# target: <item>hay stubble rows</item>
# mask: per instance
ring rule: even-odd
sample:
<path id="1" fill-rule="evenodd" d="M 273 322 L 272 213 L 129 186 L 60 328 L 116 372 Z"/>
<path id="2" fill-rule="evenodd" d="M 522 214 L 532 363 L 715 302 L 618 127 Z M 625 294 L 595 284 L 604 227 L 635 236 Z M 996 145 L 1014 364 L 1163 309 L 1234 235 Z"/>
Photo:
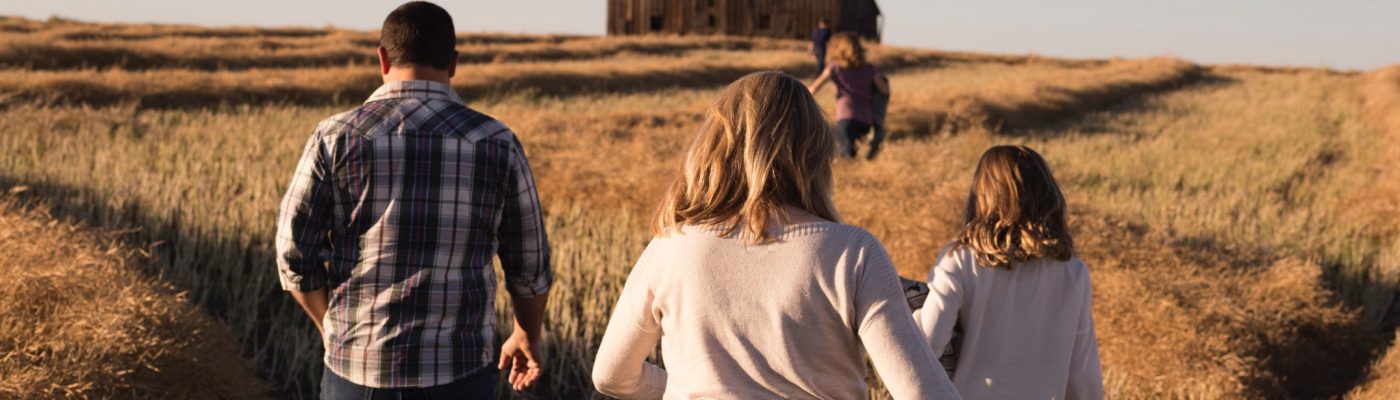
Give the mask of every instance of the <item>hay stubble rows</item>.
<path id="1" fill-rule="evenodd" d="M 1075 234 L 1094 276 L 1096 318 L 1110 394 L 1118 398 L 1336 396 L 1347 393 L 1379 358 L 1372 388 L 1394 379 L 1394 355 L 1383 359 L 1384 294 L 1394 273 L 1394 230 L 1374 229 L 1387 208 L 1350 206 L 1370 187 L 1394 188 L 1383 168 L 1389 149 L 1400 148 L 1383 121 L 1395 111 L 1393 97 L 1363 107 L 1359 87 L 1381 88 L 1367 98 L 1385 98 L 1385 85 L 1363 86 L 1363 76 L 1308 69 L 1283 72 L 1213 68 L 1171 59 L 1065 60 L 879 48 L 876 61 L 893 69 L 892 140 L 875 162 L 837 162 L 837 205 L 847 222 L 868 228 L 885 242 L 904 276 L 922 278 L 941 244 L 953 236 L 975 157 L 992 143 L 1025 143 L 1046 153 L 1070 196 Z M 275 286 L 270 247 L 275 209 L 301 145 L 316 121 L 350 106 L 377 84 L 373 68 L 318 62 L 217 68 L 219 51 L 167 65 L 33 63 L 0 72 L 0 186 L 28 184 L 55 204 L 55 213 L 103 227 L 138 226 L 133 242 L 155 243 L 149 265 L 232 329 L 247 356 L 281 394 L 309 394 L 319 370 L 319 345 L 303 316 Z M 799 43 L 707 38 L 605 39 L 468 34 L 461 45 L 467 54 L 518 49 L 568 56 L 517 56 L 465 61 L 455 85 L 473 106 L 504 121 L 520 134 L 536 171 L 553 238 L 558 284 L 551 298 L 548 379 L 536 396 L 592 395 L 587 370 L 621 281 L 648 238 L 646 218 L 705 108 L 723 84 L 749 70 L 772 69 L 805 72 L 809 66 Z M 53 37 L 54 54 L 85 48 L 87 40 L 140 51 L 147 41 L 257 46 L 260 41 L 310 55 L 332 42 L 360 50 L 368 33 L 311 30 L 201 29 L 190 27 L 103 25 L 7 20 L 5 31 Z M 11 49 L 0 43 L 0 57 L 39 45 L 10 37 Z M 830 92 L 818 96 L 830 108 Z"/>

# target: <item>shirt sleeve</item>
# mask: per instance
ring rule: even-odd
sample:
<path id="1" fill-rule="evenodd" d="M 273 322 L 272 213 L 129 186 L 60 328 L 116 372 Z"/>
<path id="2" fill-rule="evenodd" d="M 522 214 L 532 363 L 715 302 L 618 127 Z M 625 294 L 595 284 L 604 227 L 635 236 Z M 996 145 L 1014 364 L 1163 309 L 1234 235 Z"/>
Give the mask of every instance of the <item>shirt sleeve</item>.
<path id="1" fill-rule="evenodd" d="M 511 134 L 511 156 L 506 184 L 506 194 L 501 221 L 498 227 L 498 252 L 505 275 L 507 290 L 512 296 L 528 298 L 547 293 L 553 281 L 549 245 L 545 229 L 542 210 L 532 172 L 520 142 Z"/>
<path id="2" fill-rule="evenodd" d="M 1092 315 L 1092 293 L 1091 284 L 1087 282 L 1084 285 L 1082 308 L 1078 322 L 1078 329 L 1071 358 L 1066 395 L 1066 399 L 1104 399 L 1103 380 Z"/>
<path id="3" fill-rule="evenodd" d="M 324 263 L 330 256 L 329 236 L 334 212 L 334 184 L 329 166 L 329 155 L 323 140 L 323 133 L 318 129 L 308 141 L 280 206 L 275 244 L 276 260 L 281 287 L 287 291 L 312 291 L 326 287 L 327 271 Z"/>
<path id="4" fill-rule="evenodd" d="M 606 395 L 622 399 L 660 399 L 664 394 L 668 375 L 664 369 L 646 361 L 646 357 L 654 349 L 662 334 L 653 291 L 647 273 L 645 253 L 631 272 L 612 314 L 595 359 L 591 376 L 597 390 Z"/>
<path id="5" fill-rule="evenodd" d="M 922 332 L 926 339 L 929 349 L 941 355 L 952 338 L 959 313 L 965 289 L 959 275 L 960 263 L 955 250 L 945 251 L 928 274 L 928 283 L 931 291 L 919 312 L 921 313 L 919 320 Z"/>
<path id="6" fill-rule="evenodd" d="M 959 395 L 929 347 L 921 345 L 923 338 L 914 322 L 892 263 L 884 247 L 872 238 L 864 245 L 855 297 L 856 315 L 859 319 L 857 333 L 874 366 L 894 399 L 961 399 Z"/>

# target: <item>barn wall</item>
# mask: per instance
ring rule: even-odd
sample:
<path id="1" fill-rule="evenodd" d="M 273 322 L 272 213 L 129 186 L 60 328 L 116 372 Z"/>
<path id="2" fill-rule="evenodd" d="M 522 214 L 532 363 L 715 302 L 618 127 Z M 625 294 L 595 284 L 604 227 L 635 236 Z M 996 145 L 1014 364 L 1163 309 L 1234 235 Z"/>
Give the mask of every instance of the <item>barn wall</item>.
<path id="1" fill-rule="evenodd" d="M 822 17 L 831 19 L 834 29 L 853 31 L 878 40 L 879 30 L 877 9 L 873 0 L 609 0 L 607 30 L 610 35 L 671 34 L 719 34 L 745 36 L 763 36 L 785 38 L 806 38 Z"/>

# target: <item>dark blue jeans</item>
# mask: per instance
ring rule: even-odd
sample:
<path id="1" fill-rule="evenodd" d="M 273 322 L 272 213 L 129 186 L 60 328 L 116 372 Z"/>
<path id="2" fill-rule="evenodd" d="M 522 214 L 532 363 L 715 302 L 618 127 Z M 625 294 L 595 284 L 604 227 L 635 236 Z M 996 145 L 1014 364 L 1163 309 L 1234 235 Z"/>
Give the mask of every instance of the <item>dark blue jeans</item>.
<path id="1" fill-rule="evenodd" d="M 837 129 L 837 139 L 840 144 L 840 152 L 842 157 L 849 158 L 855 158 L 857 154 L 857 141 L 866 134 L 870 132 L 871 125 L 857 120 L 848 119 L 838 120 Z"/>
<path id="2" fill-rule="evenodd" d="M 817 70 L 816 71 L 818 77 L 825 71 L 825 58 L 826 54 L 825 49 L 821 48 L 817 48 L 813 51 L 816 61 Z"/>
<path id="3" fill-rule="evenodd" d="M 498 373 L 493 365 L 485 370 L 447 384 L 424 388 L 379 389 L 362 386 L 349 381 L 328 370 L 324 370 L 321 385 L 321 399 L 326 400 L 446 400 L 469 399 L 495 399 L 498 380 Z"/>

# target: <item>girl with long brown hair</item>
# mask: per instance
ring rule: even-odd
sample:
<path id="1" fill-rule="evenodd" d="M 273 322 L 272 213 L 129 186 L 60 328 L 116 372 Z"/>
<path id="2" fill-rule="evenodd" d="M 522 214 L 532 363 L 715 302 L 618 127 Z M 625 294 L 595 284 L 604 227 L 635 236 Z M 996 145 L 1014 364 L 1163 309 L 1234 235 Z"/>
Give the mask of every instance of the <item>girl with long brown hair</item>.
<path id="1" fill-rule="evenodd" d="M 857 141 L 871 130 L 872 125 L 877 123 L 874 106 L 875 98 L 881 93 L 886 94 L 890 92 L 888 81 L 884 79 L 876 67 L 867 62 L 865 49 L 858 36 L 848 32 L 843 32 L 834 36 L 831 40 L 828 56 L 830 63 L 824 71 L 811 86 L 810 91 L 815 94 L 829 81 L 836 85 L 836 113 L 837 127 L 836 137 L 841 146 L 841 156 L 853 159 L 857 154 Z M 878 143 L 873 143 L 868 157 L 873 158 L 878 149 Z"/>
<path id="2" fill-rule="evenodd" d="M 834 140 L 820 108 L 798 80 L 775 71 L 747 75 L 730 85 L 713 104 L 685 156 L 676 181 L 663 198 L 655 216 L 655 235 L 628 276 L 598 351 L 593 371 L 594 386 L 603 394 L 626 398 L 867 398 L 864 348 L 894 398 L 958 398 L 913 320 L 892 263 L 879 241 L 862 229 L 840 223 L 831 196 Z M 645 361 L 660 340 L 666 369 Z"/>
<path id="3" fill-rule="evenodd" d="M 959 391 L 969 398 L 1046 399 L 1103 398 L 1102 380 L 1091 308 L 1091 287 L 1087 267 L 1076 255 L 1066 220 L 1066 201 L 1045 160 L 1028 146 L 995 146 L 984 153 L 975 172 L 965 211 L 963 228 L 956 241 L 945 247 L 928 277 L 931 290 L 918 318 L 931 349 L 957 353 L 951 376 Z M 955 348 L 947 349 L 955 334 L 960 337 Z"/>

